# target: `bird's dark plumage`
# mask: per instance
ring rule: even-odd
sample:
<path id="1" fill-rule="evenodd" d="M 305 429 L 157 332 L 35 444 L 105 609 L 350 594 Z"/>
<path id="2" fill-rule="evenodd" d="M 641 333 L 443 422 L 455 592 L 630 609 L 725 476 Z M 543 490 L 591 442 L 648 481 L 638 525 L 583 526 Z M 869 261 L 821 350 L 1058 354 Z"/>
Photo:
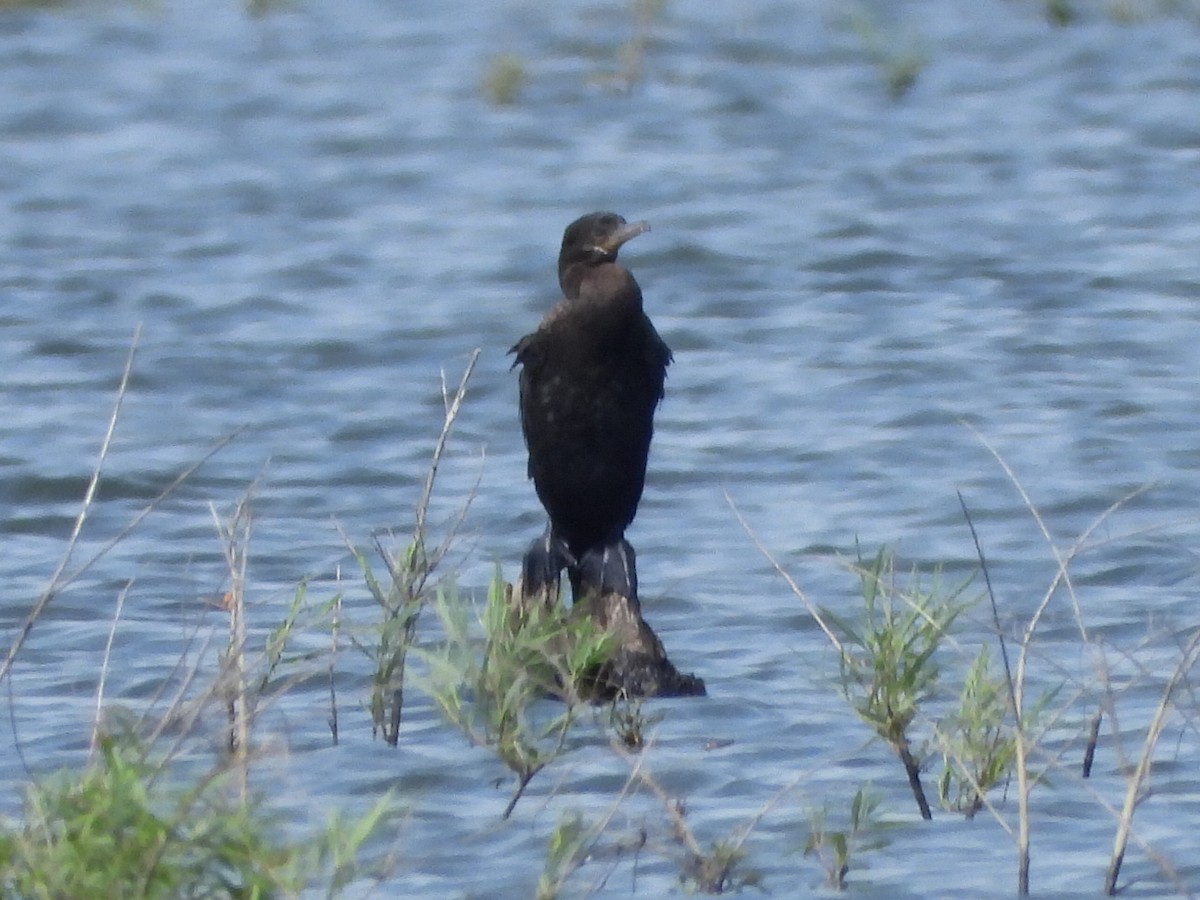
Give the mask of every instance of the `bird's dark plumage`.
<path id="1" fill-rule="evenodd" d="M 557 572 L 567 566 L 577 595 L 581 587 L 637 592 L 632 549 L 622 537 L 635 516 L 643 489 L 655 409 L 662 397 L 671 354 L 643 310 L 641 290 L 630 272 L 616 262 L 620 246 L 649 228 L 645 223 L 630 224 L 614 213 L 593 213 L 577 220 L 565 229 L 558 262 L 558 275 L 564 298 L 545 317 L 536 331 L 522 338 L 512 349 L 520 366 L 520 410 L 522 427 L 529 454 L 528 473 L 550 518 L 550 532 L 530 549 L 525 566 Z"/>

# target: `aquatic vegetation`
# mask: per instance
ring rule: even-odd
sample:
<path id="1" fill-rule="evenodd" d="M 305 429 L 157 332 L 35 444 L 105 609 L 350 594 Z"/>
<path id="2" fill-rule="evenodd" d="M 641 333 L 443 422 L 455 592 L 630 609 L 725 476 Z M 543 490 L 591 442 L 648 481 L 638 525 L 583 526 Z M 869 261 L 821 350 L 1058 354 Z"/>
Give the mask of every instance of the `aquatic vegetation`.
<path id="1" fill-rule="evenodd" d="M 628 37 L 613 46 L 604 48 L 595 55 L 602 59 L 603 71 L 589 73 L 584 80 L 599 85 L 618 93 L 628 94 L 645 81 L 647 62 L 650 52 L 654 29 L 665 18 L 669 5 L 668 0 L 632 0 L 626 9 L 613 14 L 620 16 L 620 25 L 628 28 Z M 480 80 L 480 93 L 489 104 L 499 107 L 510 106 L 520 102 L 523 92 L 536 77 L 536 61 L 531 62 L 529 55 L 514 51 L 492 53 L 483 65 L 483 74 Z M 586 62 L 590 67 L 595 61 L 589 53 Z"/>
<path id="2" fill-rule="evenodd" d="M 919 75 L 929 62 L 926 52 L 920 49 L 916 39 L 900 33 L 894 25 L 885 25 L 863 7 L 854 6 L 849 13 L 849 27 L 858 37 L 864 50 L 880 71 L 892 100 L 901 100 L 915 84 Z"/>
<path id="3" fill-rule="evenodd" d="M 1014 842 L 1017 860 L 1017 893 L 1029 895 L 1032 822 L 1030 799 L 1033 788 L 1050 785 L 1048 774 L 1062 771 L 1063 744 L 1047 745 L 1047 733 L 1065 718 L 1078 716 L 1077 701 L 1102 691 L 1102 709 L 1112 709 L 1116 692 L 1105 667 L 1099 673 L 1099 684 L 1080 684 L 1075 696 L 1056 706 L 1064 683 L 1052 684 L 1030 700 L 1030 665 L 1038 631 L 1052 599 L 1063 592 L 1076 619 L 1081 646 L 1092 648 L 1102 661 L 1102 646 L 1090 635 L 1068 570 L 1096 530 L 1118 509 L 1147 488 L 1139 487 L 1109 506 L 1065 549 L 1056 544 L 1045 521 L 1010 467 L 986 440 L 977 434 L 1020 494 L 1052 552 L 1056 568 L 1048 586 L 1015 640 L 1006 636 L 986 559 L 964 498 L 959 497 L 978 555 L 992 614 L 993 637 L 999 645 L 1004 674 L 992 673 L 990 651 L 983 649 L 964 667 L 958 710 L 935 725 L 922 707 L 936 698 L 944 681 L 933 656 L 952 623 L 976 601 L 962 598 L 966 583 L 947 591 L 939 587 L 936 576 L 928 589 L 922 586 L 915 570 L 906 586 L 897 588 L 891 554 L 882 549 L 872 562 L 856 566 L 865 608 L 858 619 L 833 617 L 813 603 L 765 547 L 735 507 L 734 514 L 838 652 L 842 693 L 858 714 L 902 759 L 923 818 L 928 816 L 919 777 L 924 761 L 909 749 L 908 727 L 919 720 L 931 727 L 944 757 L 938 793 L 943 804 L 971 816 L 985 808 Z M 1116 834 L 1104 891 L 1115 892 L 1123 855 L 1130 839 L 1138 843 L 1168 882 L 1186 895 L 1186 880 L 1142 837 L 1133 837 L 1132 816 L 1144 794 L 1155 749 L 1183 676 L 1200 656 L 1200 633 L 1194 633 L 1181 649 L 1179 665 L 1162 689 L 1162 699 L 1146 731 L 1141 757 L 1129 770 L 1125 803 L 1120 811 L 1102 798 L 1095 799 L 1114 819 Z M 819 812 L 810 825 L 811 842 L 832 885 L 844 876 L 849 833 L 829 830 Z M 1015 777 L 1017 805 L 1014 824 L 987 796 L 991 789 Z M 1086 734 L 1084 777 L 1089 772 L 1101 721 L 1097 712 L 1080 734 Z M 1113 730 L 1119 751 L 1120 731 Z"/>
<path id="4" fill-rule="evenodd" d="M 127 898 L 234 897 L 293 895 L 324 878 L 332 893 L 362 874 L 356 861 L 364 841 L 384 821 L 393 803 L 390 793 L 379 799 L 363 817 L 350 824 L 333 815 L 323 832 L 303 839 L 285 838 L 281 822 L 256 798 L 246 803 L 227 790 L 233 772 L 221 765 L 199 778 L 174 774 L 168 760 L 152 760 L 149 749 L 129 732 L 107 734 L 100 740 L 98 756 L 80 772 L 63 772 L 28 787 L 22 822 L 0 827 L 0 893 L 7 897 L 120 897 Z"/>
<path id="5" fill-rule="evenodd" d="M 505 106 L 514 104 L 519 100 L 520 94 L 528 79 L 526 63 L 520 56 L 514 53 L 501 53 L 493 56 L 489 61 L 482 82 L 482 89 L 485 97 L 492 105 Z"/>
<path id="6" fill-rule="evenodd" d="M 987 646 L 983 645 L 963 681 L 958 712 L 939 723 L 937 734 L 943 757 L 943 770 L 938 782 L 938 798 L 944 808 L 963 812 L 969 819 L 982 809 L 988 791 L 1005 781 L 1011 773 L 1015 754 L 1015 738 L 1012 732 L 1007 682 L 992 672 Z"/>
<path id="7" fill-rule="evenodd" d="M 246 621 L 253 488 L 222 517 L 212 508 L 227 581 L 214 608 L 229 627 L 216 671 L 205 685 L 203 659 L 181 661 L 180 689 L 166 710 L 135 715 L 102 700 L 113 634 L 118 631 L 126 591 L 119 592 L 99 681 L 90 755 L 74 770 L 31 780 L 19 818 L 0 822 L 0 895 L 17 897 L 289 896 L 319 890 L 330 897 L 387 869 L 373 849 L 396 807 L 388 790 L 351 821 L 334 812 L 314 830 L 287 823 L 249 775 L 272 737 L 260 735 L 259 709 L 329 668 L 332 741 L 337 744 L 337 702 L 333 676 L 342 628 L 343 591 L 314 603 L 307 578 L 274 610 L 275 625 L 256 632 Z M 799 773 L 754 815 L 714 836 L 671 780 L 685 773 L 677 763 L 657 777 L 654 728 L 666 713 L 624 696 L 601 708 L 588 701 L 589 678 L 612 651 L 612 637 L 562 602 L 517 604 L 497 565 L 480 608 L 453 573 L 439 568 L 456 526 L 435 547 L 425 523 L 439 458 L 465 389 L 466 375 L 454 397 L 447 397 L 446 417 L 406 549 L 395 557 L 376 546 L 388 569 L 380 580 L 357 550 L 367 599 L 385 612 L 380 623 L 349 632 L 377 673 L 356 686 L 375 727 L 397 734 L 405 684 L 415 678 L 448 723 L 510 770 L 516 785 L 501 818 L 508 819 L 533 780 L 580 747 L 596 750 L 621 773 L 599 812 L 578 810 L 563 778 L 549 794 L 558 815 L 528 876 L 536 898 L 583 895 L 604 885 L 619 865 L 637 870 L 643 853 L 670 862 L 667 876 L 691 893 L 722 894 L 761 882 L 749 863 L 747 838 L 808 773 Z M 943 806 L 971 817 L 985 810 L 1015 843 L 1020 893 L 1029 892 L 1033 789 L 1057 789 L 1068 769 L 1060 761 L 1087 739 L 1089 755 L 1099 740 L 1101 716 L 1090 716 L 1094 701 L 1112 721 L 1121 691 L 1103 670 L 1061 702 L 1068 679 L 1048 690 L 1031 676 L 1039 630 L 1053 599 L 1065 595 L 1077 621 L 1079 646 L 1102 657 L 1103 644 L 1088 631 L 1069 570 L 1091 534 L 1136 491 L 1109 507 L 1067 548 L 1060 548 L 1012 471 L 1000 460 L 1052 549 L 1055 572 L 1029 617 L 1005 629 L 978 534 L 962 500 L 993 612 L 983 645 L 969 656 L 952 640 L 973 600 L 966 593 L 971 580 L 946 587 L 937 568 L 898 575 L 895 554 L 886 547 L 849 565 L 861 594 L 861 608 L 838 616 L 809 603 L 793 580 L 783 573 L 837 653 L 838 688 L 852 711 L 899 756 L 923 817 L 930 815 L 921 783 L 927 752 L 915 735 L 927 729 L 943 761 L 937 795 Z M 1146 800 L 1157 749 L 1171 716 L 1180 713 L 1194 732 L 1187 680 L 1200 655 L 1200 631 L 1174 636 L 1178 654 L 1169 673 L 1146 666 L 1139 676 L 1158 690 L 1159 700 L 1140 737 L 1140 753 L 1124 755 L 1121 728 L 1112 729 L 1125 791 L 1122 804 L 1096 793 L 1096 805 L 1111 814 L 1115 833 L 1103 890 L 1115 893 L 1129 846 L 1140 847 L 1181 895 L 1189 886 L 1134 828 L 1135 813 Z M 840 891 L 884 841 L 886 793 L 862 785 L 844 811 L 828 805 L 799 816 L 806 856 L 819 866 L 828 887 Z M 71 570 L 69 551 L 15 637 L 1 679 L 56 594 L 92 563 Z M 441 632 L 417 634 L 416 616 L 432 606 Z M 1015 822 L 995 788 L 1017 781 Z M 99 480 L 98 464 L 71 540 L 81 532 Z M 939 719 L 929 713 L 956 697 L 957 705 Z M 649 802 L 652 815 L 630 814 L 629 805 Z"/>
<path id="8" fill-rule="evenodd" d="M 569 878 L 585 861 L 588 846 L 596 839 L 593 830 L 577 811 L 569 811 L 561 816 L 548 842 L 545 866 L 539 877 L 535 893 L 536 900 L 552 900 L 559 896 Z"/>
<path id="9" fill-rule="evenodd" d="M 509 601 L 510 591 L 498 567 L 489 589 L 482 620 L 483 640 L 478 641 L 470 628 L 468 606 L 450 581 L 438 587 L 435 606 L 444 631 L 442 644 L 419 652 L 429 670 L 423 685 L 448 722 L 460 730 L 472 743 L 490 750 L 517 778 L 517 787 L 501 818 L 507 818 L 533 778 L 563 753 L 568 732 L 582 710 L 590 705 L 578 687 L 607 659 L 612 643 L 610 636 L 597 630 L 588 617 L 571 616 L 560 601 L 549 608 L 534 603 L 515 614 Z M 535 706 L 549 698 L 560 700 L 564 709 L 544 724 L 537 723 Z"/>
<path id="10" fill-rule="evenodd" d="M 1007 725 L 1009 710 L 1006 683 L 991 673 L 987 648 L 983 646 L 966 676 L 960 697 L 959 712 L 939 724 L 938 735 L 942 742 L 943 771 L 938 783 L 938 795 L 943 807 L 963 812 L 970 819 L 983 807 L 983 799 L 992 787 L 1004 781 L 1010 771 L 1015 751 L 1015 741 Z"/>
<path id="11" fill-rule="evenodd" d="M 269 692 L 286 691 L 291 681 L 274 677 L 296 660 L 285 655 L 289 638 L 308 610 L 303 589 L 298 590 L 282 621 L 271 632 L 263 652 L 247 654 L 245 584 L 251 518 L 248 494 L 225 521 L 213 511 L 232 583 L 219 604 L 229 618 L 229 639 L 213 682 L 196 693 L 187 693 L 199 670 L 196 662 L 164 712 L 136 715 L 120 707 L 104 708 L 102 700 L 113 634 L 117 630 L 125 594 L 119 595 L 99 683 L 90 757 L 82 768 L 38 779 L 26 787 L 22 819 L 0 824 L 0 894 L 13 897 L 99 897 L 160 898 L 294 895 L 323 881 L 330 896 L 369 871 L 357 862 L 364 843 L 395 810 L 391 792 L 379 798 L 361 818 L 347 822 L 335 811 L 321 831 L 299 837 L 248 784 L 256 708 Z M 199 727 L 203 712 L 215 699 L 223 702 L 228 718 L 224 752 L 200 756 L 184 750 L 207 742 Z"/>
<path id="12" fill-rule="evenodd" d="M 815 811 L 809 817 L 809 831 L 803 854 L 816 858 L 824 873 L 826 885 L 835 890 L 845 890 L 847 873 L 856 865 L 854 859 L 863 852 L 885 846 L 886 842 L 879 833 L 878 810 L 882 799 L 867 785 L 863 785 L 856 792 L 851 801 L 845 827 L 838 829 L 831 828 L 829 822 L 830 814 L 828 806 Z"/>
<path id="13" fill-rule="evenodd" d="M 930 587 L 923 587 L 919 573 L 914 570 L 903 588 L 896 585 L 893 553 L 883 548 L 869 564 L 860 559 L 854 569 L 860 579 L 864 605 L 858 620 L 838 617 L 826 609 L 821 612 L 837 634 L 841 690 L 848 704 L 901 759 L 922 818 L 932 818 L 920 777 L 922 762 L 912 750 L 910 729 L 923 703 L 937 693 L 939 671 L 935 655 L 953 622 L 976 602 L 961 597 L 970 581 L 945 591 L 941 586 L 938 572 L 934 573 Z"/>
<path id="14" fill-rule="evenodd" d="M 700 893 L 716 895 L 758 884 L 757 874 L 743 872 L 744 853 L 739 842 L 720 840 L 712 843 L 708 852 L 691 852 L 686 856 L 680 879 L 684 886 Z"/>
<path id="15" fill-rule="evenodd" d="M 770 801 L 754 816 L 728 836 L 713 840 L 705 850 L 688 820 L 686 803 L 668 791 L 646 770 L 644 755 L 631 765 L 630 780 L 649 792 L 659 803 L 669 827 L 669 845 L 674 847 L 673 851 L 681 885 L 687 890 L 705 894 L 717 895 L 751 886 L 761 886 L 761 877 L 756 870 L 749 868 L 744 844 L 761 818 L 772 808 L 777 797 Z M 629 764 L 633 759 L 615 740 L 609 746 Z"/>
<path id="16" fill-rule="evenodd" d="M 428 510 L 445 446 L 461 408 L 480 350 L 476 349 L 471 356 L 454 394 L 450 395 L 443 389 L 445 417 L 431 457 L 421 495 L 416 505 L 412 532 L 402 553 L 394 554 L 376 537 L 375 547 L 387 570 L 387 580 L 376 578 L 366 554 L 353 546 L 349 546 L 361 570 L 368 589 L 380 612 L 380 621 L 370 630 L 371 644 L 352 636 L 351 641 L 375 664 L 370 705 L 374 734 L 382 734 L 388 745 L 397 746 L 403 706 L 407 658 L 415 638 L 419 615 L 430 598 L 430 580 L 451 546 L 470 503 L 470 496 L 466 499 L 456 518 L 436 545 L 431 544 L 427 523 Z"/>
<path id="17" fill-rule="evenodd" d="M 1030 889 L 1031 827 L 1030 799 L 1033 788 L 1045 781 L 1045 772 L 1034 772 L 1032 761 L 1050 724 L 1066 712 L 1065 708 L 1048 717 L 1049 723 L 1035 722 L 1057 689 L 1031 703 L 1026 702 L 1031 654 L 1039 628 L 1054 598 L 1063 592 L 1069 601 L 1082 647 L 1092 644 L 1070 573 L 1071 564 L 1083 550 L 1092 534 L 1119 508 L 1146 490 L 1150 485 L 1141 485 L 1113 503 L 1094 519 L 1067 548 L 1060 548 L 1053 538 L 1044 518 L 1016 474 L 996 448 L 982 434 L 970 429 L 997 462 L 1022 500 L 1048 546 L 1055 563 L 1055 572 L 1034 610 L 1024 624 L 1015 643 L 1015 661 L 1011 660 L 984 551 L 964 497 L 959 493 L 959 500 L 977 552 L 985 581 L 995 630 L 1003 662 L 1013 724 L 1013 762 L 1017 783 L 1017 827 L 1014 835 L 1017 853 L 1017 894 L 1028 897 Z M 1152 746 L 1156 739 L 1151 728 L 1147 734 L 1147 747 Z M 1169 866 L 1164 866 L 1164 873 L 1176 880 Z M 1093 718 L 1092 734 L 1098 729 L 1098 719 Z M 1013 835 L 1008 825 L 997 815 L 997 820 Z M 1110 869 L 1112 880 L 1105 888 L 1112 888 L 1115 877 Z M 1090 757 L 1093 749 L 1090 745 L 1085 752 Z"/>
<path id="18" fill-rule="evenodd" d="M 1072 24 L 1077 16 L 1077 12 L 1070 0 L 1045 0 L 1045 16 L 1051 24 L 1062 27 Z"/>

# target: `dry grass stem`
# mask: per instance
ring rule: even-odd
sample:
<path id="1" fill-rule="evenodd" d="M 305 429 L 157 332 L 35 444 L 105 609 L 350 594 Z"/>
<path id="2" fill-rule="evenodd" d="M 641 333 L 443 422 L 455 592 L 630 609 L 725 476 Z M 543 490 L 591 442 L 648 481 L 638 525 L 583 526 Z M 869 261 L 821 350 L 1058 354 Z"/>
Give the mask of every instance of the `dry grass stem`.
<path id="1" fill-rule="evenodd" d="M 64 552 L 50 579 L 49 583 L 28 614 L 10 648 L 4 663 L 0 665 L 0 682 L 7 676 L 16 657 L 32 629 L 54 596 L 64 585 L 63 576 L 73 554 L 95 497 L 104 464 L 107 458 L 123 401 L 127 392 L 140 333 L 140 325 L 135 329 L 112 410 L 96 461 Z"/>
<path id="2" fill-rule="evenodd" d="M 1030 833 L 1029 798 L 1032 787 L 1029 769 L 1029 762 L 1033 747 L 1025 728 L 1025 692 L 1027 667 L 1033 638 L 1042 617 L 1060 586 L 1066 586 L 1082 641 L 1086 644 L 1090 643 L 1081 608 L 1069 574 L 1070 565 L 1083 549 L 1092 533 L 1119 508 L 1151 486 L 1144 485 L 1130 492 L 1112 504 L 1089 524 L 1065 553 L 1060 550 L 1042 516 L 1015 472 L 991 442 L 970 424 L 963 420 L 963 425 L 976 437 L 998 463 L 1017 492 L 1036 523 L 1056 562 L 1056 572 L 1036 608 L 1022 630 L 1015 671 L 1011 670 L 1005 652 L 1005 666 L 1013 708 L 1018 801 L 1018 896 L 1029 896 Z M 1002 633 L 993 594 L 992 606 L 997 634 Z"/>
<path id="3" fill-rule="evenodd" d="M 841 642 L 826 622 L 819 609 L 808 598 L 790 575 L 774 557 L 739 511 L 731 497 L 726 490 L 724 496 L 734 515 L 756 547 L 785 581 L 794 594 L 801 602 L 838 653 L 844 655 L 845 651 Z"/>
<path id="4" fill-rule="evenodd" d="M 224 598 L 224 604 L 229 616 L 229 635 L 227 649 L 223 659 L 224 667 L 223 679 L 227 692 L 227 707 L 230 727 L 228 744 L 238 771 L 243 801 L 247 793 L 248 746 L 252 712 L 249 707 L 249 693 L 247 685 L 245 652 L 246 642 L 245 597 L 246 573 L 251 526 L 251 514 L 248 493 L 239 500 L 231 517 L 224 523 L 211 503 L 210 510 L 219 535 L 230 580 L 230 587 Z"/>
<path id="5" fill-rule="evenodd" d="M 331 641 L 328 670 L 329 681 L 330 709 L 329 725 L 331 732 L 332 743 L 336 746 L 339 740 L 335 666 L 337 657 L 342 604 L 342 598 L 340 590 L 334 600 L 331 628 Z M 339 566 L 337 577 L 340 584 L 341 573 Z"/>
<path id="6" fill-rule="evenodd" d="M 442 390 L 445 413 L 443 424 L 436 443 L 416 512 L 415 539 L 423 558 L 425 553 L 426 519 L 439 467 L 449 435 L 459 414 L 469 381 L 481 352 L 481 348 L 475 348 L 472 353 L 453 397 L 448 396 L 444 373 L 442 377 Z M 445 550 L 439 547 L 439 552 L 432 561 L 428 562 L 428 568 L 433 569 L 444 554 Z M 443 541 L 443 547 L 448 547 L 448 541 Z"/>
<path id="7" fill-rule="evenodd" d="M 131 579 L 119 592 L 103 655 L 96 694 L 95 712 L 92 731 L 89 746 L 89 754 L 94 754 L 98 746 L 102 725 L 102 714 L 104 694 L 112 647 L 118 623 L 120 619 L 128 593 L 133 583 Z"/>
<path id="8" fill-rule="evenodd" d="M 1149 726 L 1144 740 L 1142 752 L 1134 772 L 1128 783 L 1124 804 L 1118 820 L 1118 825 L 1104 887 L 1105 894 L 1111 896 L 1116 893 L 1116 886 L 1132 827 L 1133 816 L 1137 805 L 1142 796 L 1151 771 L 1154 752 L 1172 706 L 1171 697 L 1188 675 L 1200 654 L 1200 630 L 1196 630 L 1188 642 L 1181 659 L 1165 687 Z"/>
<path id="9" fill-rule="evenodd" d="M 0 665 L 0 682 L 7 677 L 16 658 L 33 627 L 55 595 L 70 585 L 86 572 L 138 527 L 142 521 L 203 465 L 241 433 L 241 428 L 218 442 L 198 460 L 183 471 L 148 504 L 139 511 L 124 527 L 105 543 L 85 562 L 65 576 L 60 571 L 51 579 L 51 583 L 39 597 L 21 625 L 4 661 Z"/>
<path id="10" fill-rule="evenodd" d="M 155 718 L 155 724 L 145 740 L 147 746 L 156 745 L 163 734 L 172 728 L 178 733 L 175 745 L 165 754 L 166 758 L 174 757 L 184 737 L 191 732 L 196 721 L 211 697 L 216 693 L 218 686 L 215 681 L 197 698 L 189 702 L 185 698 L 196 679 L 214 635 L 210 629 L 197 649 L 178 684 L 165 712 Z M 174 679 L 188 658 L 188 651 L 186 647 L 178 661 L 174 671 L 163 683 L 163 689 Z M 138 724 L 144 725 L 149 711 Z M 156 703 L 160 695 L 156 694 L 151 707 Z"/>

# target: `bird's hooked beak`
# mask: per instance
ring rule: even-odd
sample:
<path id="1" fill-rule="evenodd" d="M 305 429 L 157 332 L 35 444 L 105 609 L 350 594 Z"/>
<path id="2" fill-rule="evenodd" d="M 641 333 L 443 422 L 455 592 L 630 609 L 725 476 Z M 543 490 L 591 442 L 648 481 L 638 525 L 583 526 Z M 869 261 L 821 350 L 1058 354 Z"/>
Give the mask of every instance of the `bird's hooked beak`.
<path id="1" fill-rule="evenodd" d="M 627 223 L 621 226 L 596 247 L 605 254 L 615 253 L 624 244 L 642 233 L 650 231 L 650 224 L 644 220 L 632 223 Z"/>

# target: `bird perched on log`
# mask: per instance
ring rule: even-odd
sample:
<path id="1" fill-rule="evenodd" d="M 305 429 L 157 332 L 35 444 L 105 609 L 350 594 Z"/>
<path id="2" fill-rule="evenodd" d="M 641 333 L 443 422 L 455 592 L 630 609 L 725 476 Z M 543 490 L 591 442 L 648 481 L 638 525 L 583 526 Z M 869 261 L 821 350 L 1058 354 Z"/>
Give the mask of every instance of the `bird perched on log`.
<path id="1" fill-rule="evenodd" d="M 614 592 L 637 601 L 636 555 L 623 534 L 635 516 L 643 491 L 655 409 L 662 398 L 671 353 L 644 311 L 641 291 L 631 272 L 617 262 L 618 251 L 626 242 L 650 229 L 646 222 L 631 223 L 611 212 L 594 212 L 575 220 L 565 230 L 558 259 L 558 278 L 564 297 L 543 319 L 536 331 L 522 338 L 510 351 L 521 368 L 519 383 L 521 425 L 528 451 L 528 474 L 549 517 L 548 530 L 526 551 L 522 580 L 527 594 L 546 588 L 556 590 L 561 570 L 567 569 L 576 602 L 591 591 Z"/>

